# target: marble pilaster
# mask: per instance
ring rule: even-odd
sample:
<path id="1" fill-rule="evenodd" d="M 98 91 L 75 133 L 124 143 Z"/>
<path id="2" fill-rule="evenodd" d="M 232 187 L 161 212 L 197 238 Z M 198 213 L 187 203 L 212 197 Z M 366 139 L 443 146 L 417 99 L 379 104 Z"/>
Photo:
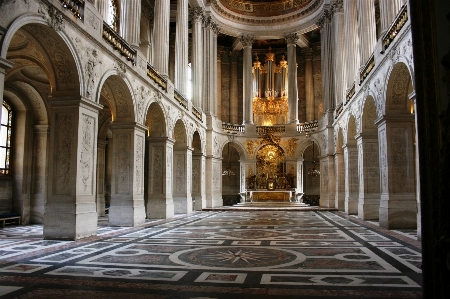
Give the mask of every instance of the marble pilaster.
<path id="1" fill-rule="evenodd" d="M 334 164 L 335 170 L 335 181 L 336 181 L 335 185 L 336 189 L 335 194 L 335 208 L 336 208 L 340 211 L 344 211 L 345 209 L 345 175 L 344 158 L 344 154 L 341 152 L 336 152 L 335 155 L 334 160 L 335 160 Z"/>
<path id="2" fill-rule="evenodd" d="M 379 220 L 380 226 L 388 229 L 405 228 L 417 228 L 417 206 L 414 165 L 414 120 L 411 115 L 401 120 L 398 116 L 394 119 L 390 119 L 385 117 L 377 121 L 379 142 L 380 160 L 381 195 L 379 215 Z"/>
<path id="3" fill-rule="evenodd" d="M 133 123 L 129 124 L 113 123 L 111 127 L 114 142 L 112 148 L 113 153 L 112 170 L 112 177 L 114 178 L 111 185 L 111 201 L 109 211 L 109 224 L 112 226 L 138 226 L 144 224 L 145 220 L 144 189 L 144 169 L 145 137 L 145 127 Z"/>
<path id="4" fill-rule="evenodd" d="M 146 202 L 147 206 L 147 218 L 152 219 L 156 218 L 161 219 L 170 218 L 174 216 L 174 204 L 172 194 L 172 186 L 173 182 L 172 178 L 173 166 L 173 147 L 175 140 L 165 137 L 156 138 L 152 137 L 147 137 L 149 146 L 148 153 L 149 151 L 148 166 L 149 171 L 148 178 L 148 197 Z"/>
<path id="5" fill-rule="evenodd" d="M 106 147 L 107 141 L 103 140 L 98 140 L 97 147 L 97 197 L 96 199 L 98 216 L 105 216 L 105 177 L 106 151 Z"/>
<path id="6" fill-rule="evenodd" d="M 289 114 L 289 118 L 288 123 L 294 124 L 298 122 L 298 100 L 297 77 L 297 73 L 296 50 L 296 44 L 299 38 L 298 33 L 291 33 L 285 36 L 285 40 L 287 44 L 287 50 L 288 72 L 288 98 Z"/>
<path id="7" fill-rule="evenodd" d="M 379 149 L 377 135 L 369 134 L 359 134 L 356 136 L 358 152 L 358 164 L 359 184 L 358 217 L 364 220 L 377 220 L 379 216 L 380 198 L 379 158 Z"/>
<path id="8" fill-rule="evenodd" d="M 223 206 L 223 200 L 221 196 L 222 192 L 222 159 L 212 156 L 206 156 L 206 172 L 205 176 L 206 186 L 206 207 L 209 208 Z"/>
<path id="9" fill-rule="evenodd" d="M 48 151 L 49 127 L 48 125 L 35 125 L 33 128 L 33 140 L 34 144 L 33 149 L 33 170 L 34 168 L 32 183 L 32 190 L 30 198 L 30 223 L 35 223 L 40 224 L 44 223 L 45 205 L 47 194 L 47 182 L 48 170 L 47 165 L 48 161 L 47 156 Z"/>
<path id="10" fill-rule="evenodd" d="M 174 176 L 173 183 L 173 194 L 174 214 L 187 214 L 191 213 L 193 209 L 192 204 L 191 188 L 192 188 L 191 182 L 192 156 L 192 148 L 188 147 L 187 149 L 174 148 L 173 165 L 173 172 Z"/>
<path id="11" fill-rule="evenodd" d="M 334 157 L 331 155 L 328 155 L 320 157 L 320 174 L 321 172 L 320 178 L 321 182 L 320 187 L 320 207 L 326 207 L 328 208 L 335 207 L 335 189 L 334 166 Z"/>
<path id="12" fill-rule="evenodd" d="M 200 153 L 193 153 L 192 160 L 192 197 L 195 198 L 195 203 L 194 208 L 196 211 L 200 211 L 206 207 L 206 194 L 205 173 L 205 169 L 206 159 L 204 155 Z"/>
<path id="13" fill-rule="evenodd" d="M 333 110 L 335 101 L 334 100 L 334 92 L 333 55 L 332 43 L 333 39 L 331 21 L 331 15 L 329 9 L 324 9 L 324 12 L 317 24 L 321 29 L 321 61 L 322 83 L 323 113 L 325 113 Z"/>
<path id="14" fill-rule="evenodd" d="M 343 150 L 344 148 L 345 179 L 345 192 L 344 211 L 349 214 L 357 214 L 358 210 L 359 189 L 358 174 L 358 151 L 355 145 L 344 145 Z"/>
<path id="15" fill-rule="evenodd" d="M 168 66 L 169 68 L 169 40 L 170 8 L 170 1 L 164 0 L 155 0 L 154 25 L 154 29 L 153 36 L 154 40 L 153 59 L 152 63 L 156 70 L 163 76 L 167 77 L 169 73 Z"/>
<path id="16" fill-rule="evenodd" d="M 74 240 L 95 235 L 97 231 L 96 191 L 96 173 L 98 118 L 98 112 L 102 107 L 93 102 L 78 98 L 53 98 L 49 100 L 50 112 L 50 121 L 53 125 L 50 134 L 49 150 L 48 157 L 53 157 L 48 164 L 48 196 L 45 204 L 44 227 L 43 231 L 44 239 Z"/>

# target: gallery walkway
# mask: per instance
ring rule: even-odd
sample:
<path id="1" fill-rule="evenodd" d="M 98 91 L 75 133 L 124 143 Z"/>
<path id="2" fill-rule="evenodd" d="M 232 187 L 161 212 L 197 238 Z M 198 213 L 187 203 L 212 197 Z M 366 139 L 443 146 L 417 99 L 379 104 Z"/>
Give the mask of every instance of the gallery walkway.
<path id="1" fill-rule="evenodd" d="M 98 236 L 74 242 L 42 240 L 42 226 L 8 226 L 0 231 L 0 294 L 5 298 L 220 298 L 244 299 L 283 298 L 421 298 L 421 244 L 401 232 L 389 231 L 340 212 L 326 211 L 240 211 L 216 212 L 210 211 L 181 216 L 174 219 L 149 221 L 143 228 L 108 227 L 106 217 L 99 222 Z"/>

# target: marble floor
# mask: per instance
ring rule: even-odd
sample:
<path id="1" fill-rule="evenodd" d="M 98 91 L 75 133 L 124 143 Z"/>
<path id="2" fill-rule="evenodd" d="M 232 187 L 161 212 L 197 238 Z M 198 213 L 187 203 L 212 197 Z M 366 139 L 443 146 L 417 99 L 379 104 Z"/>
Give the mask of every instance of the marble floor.
<path id="1" fill-rule="evenodd" d="M 390 231 L 379 227 L 376 223 L 365 222 L 340 212 L 328 211 L 229 211 L 223 212 L 210 211 L 178 216 L 174 219 L 149 221 L 140 228 L 108 227 L 107 218 L 99 218 L 98 236 L 76 241 L 58 241 L 42 240 L 42 225 L 18 226 L 7 226 L 0 230 L 0 298 L 180 298 L 201 299 L 224 298 L 243 299 L 262 298 L 421 298 L 421 254 L 420 243 L 414 239 L 414 232 Z"/>

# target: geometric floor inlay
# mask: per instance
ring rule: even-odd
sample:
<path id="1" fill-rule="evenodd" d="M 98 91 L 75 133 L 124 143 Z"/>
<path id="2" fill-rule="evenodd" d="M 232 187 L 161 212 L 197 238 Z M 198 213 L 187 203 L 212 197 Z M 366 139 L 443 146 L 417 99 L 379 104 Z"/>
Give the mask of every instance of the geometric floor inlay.
<path id="1" fill-rule="evenodd" d="M 400 235 L 375 228 L 373 224 L 366 225 L 352 217 L 340 212 L 306 211 L 230 211 L 226 212 L 198 212 L 163 221 L 147 221 L 141 228 L 107 227 L 107 217 L 102 217 L 97 236 L 85 240 L 73 241 L 43 240 L 43 227 L 38 225 L 24 226 L 7 226 L 0 233 L 0 293 L 11 298 L 60 298 L 68 297 L 87 298 L 222 298 L 245 299 L 319 297 L 364 298 L 421 298 L 421 251 L 419 243 L 407 241 Z"/>

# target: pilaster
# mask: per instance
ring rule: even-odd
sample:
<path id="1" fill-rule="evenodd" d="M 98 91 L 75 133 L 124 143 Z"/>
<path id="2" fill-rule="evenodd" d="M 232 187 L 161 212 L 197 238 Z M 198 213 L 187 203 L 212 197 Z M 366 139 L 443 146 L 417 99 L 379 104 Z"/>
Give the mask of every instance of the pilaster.
<path id="1" fill-rule="evenodd" d="M 297 78 L 297 73 L 296 50 L 296 44 L 299 38 L 298 33 L 291 33 L 285 36 L 285 40 L 287 44 L 287 49 L 288 71 L 288 98 L 289 114 L 289 118 L 288 123 L 292 124 L 298 123 L 298 101 Z"/>
<path id="2" fill-rule="evenodd" d="M 173 182 L 172 178 L 173 166 L 173 146 L 176 141 L 167 137 L 153 138 L 147 137 L 149 146 L 149 157 L 148 161 L 149 165 L 148 184 L 147 213 L 147 218 L 155 218 L 164 219 L 174 217 L 174 206 L 172 194 L 172 186 Z"/>
<path id="3" fill-rule="evenodd" d="M 204 155 L 200 153 L 194 153 L 192 157 L 192 196 L 195 200 L 194 208 L 196 211 L 200 211 L 206 207 L 206 180 L 205 176 L 206 166 L 206 159 Z"/>
<path id="4" fill-rule="evenodd" d="M 144 166 L 145 140 L 145 127 L 139 125 L 134 123 L 127 124 L 113 123 L 111 127 L 114 142 L 112 148 L 113 152 L 112 171 L 112 187 L 111 202 L 109 212 L 109 224 L 112 226 L 138 226 L 144 224 L 145 220 L 144 191 Z"/>
<path id="5" fill-rule="evenodd" d="M 321 185 L 320 192 L 320 207 L 324 207 L 329 208 L 335 207 L 335 189 L 334 166 L 334 157 L 331 155 L 327 155 L 320 158 L 320 174 L 321 172 L 320 178 L 321 182 L 320 187 Z"/>
<path id="6" fill-rule="evenodd" d="M 252 45 L 255 37 L 248 35 L 240 36 L 240 40 L 243 46 L 243 102 L 243 110 L 244 119 L 243 123 L 246 125 L 253 125 L 253 109 L 252 105 L 253 101 L 252 94 Z"/>
<path id="7" fill-rule="evenodd" d="M 190 214 L 193 209 L 192 204 L 191 187 L 192 152 L 193 148 L 187 147 L 187 149 L 174 148 L 173 167 L 174 178 L 173 185 L 173 192 L 174 214 Z"/>
<path id="8" fill-rule="evenodd" d="M 345 207 L 344 209 L 346 213 L 351 214 L 357 214 L 358 210 L 359 189 L 358 174 L 358 152 L 356 146 L 352 145 L 346 145 L 343 147 L 344 151 L 345 177 L 345 201 L 344 203 Z"/>
<path id="9" fill-rule="evenodd" d="M 45 205 L 44 226 L 43 234 L 45 239 L 51 239 L 74 240 L 95 235 L 97 231 L 96 191 L 96 173 L 98 118 L 98 112 L 102 107 L 93 102 L 78 98 L 53 98 L 49 101 L 51 122 L 53 125 L 50 133 L 49 152 L 49 160 L 47 201 Z"/>
<path id="10" fill-rule="evenodd" d="M 105 198 L 105 181 L 106 159 L 106 147 L 107 141 L 103 140 L 98 140 L 97 145 L 97 197 L 96 199 L 98 216 L 105 216 L 105 205 L 106 207 Z"/>
<path id="11" fill-rule="evenodd" d="M 334 157 L 335 177 L 335 185 L 336 189 L 335 194 L 335 208 L 336 208 L 340 211 L 345 211 L 345 175 L 344 158 L 344 154 L 341 152 L 337 152 L 339 153 L 335 153 Z"/>

